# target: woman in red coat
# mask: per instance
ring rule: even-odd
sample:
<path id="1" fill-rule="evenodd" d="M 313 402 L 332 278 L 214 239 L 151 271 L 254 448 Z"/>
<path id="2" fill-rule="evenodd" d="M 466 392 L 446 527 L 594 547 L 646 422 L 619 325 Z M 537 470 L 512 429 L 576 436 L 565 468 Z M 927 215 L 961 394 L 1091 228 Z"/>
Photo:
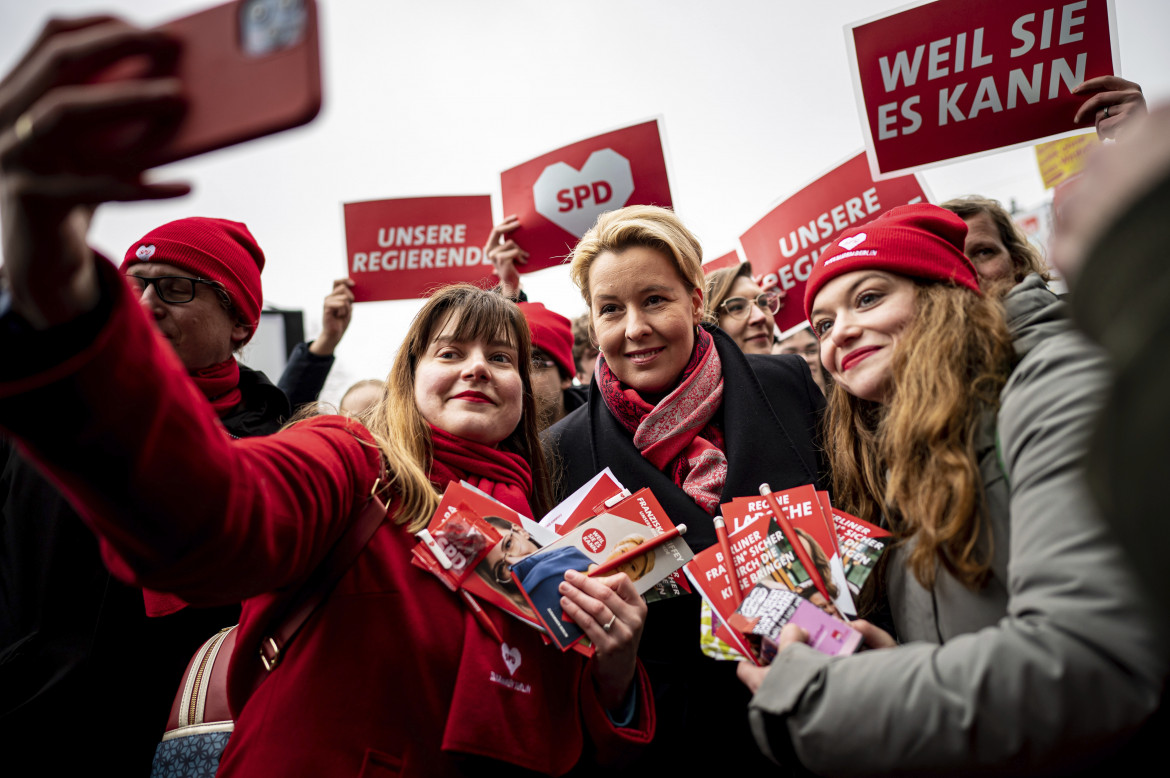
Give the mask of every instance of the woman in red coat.
<path id="1" fill-rule="evenodd" d="M 513 303 L 467 286 L 435 294 L 413 323 L 368 428 L 341 416 L 318 417 L 266 438 L 231 440 L 111 264 L 86 247 L 87 204 L 179 194 L 183 186 L 146 184 L 123 155 L 86 156 L 95 112 L 153 119 L 169 114 L 177 100 L 174 84 L 153 77 L 108 87 L 76 87 L 118 55 L 137 54 L 167 62 L 166 47 L 157 37 L 105 19 L 55 25 L 0 86 L 0 174 L 7 287 L 0 296 L 0 342 L 7 359 L 0 375 L 0 422 L 60 484 L 101 539 L 107 563 L 115 574 L 136 584 L 176 594 L 192 604 L 245 603 L 228 680 L 229 701 L 237 725 L 219 768 L 222 775 L 482 775 L 494 762 L 556 776 L 583 762 L 610 763 L 654 735 L 651 700 L 635 656 L 646 608 L 624 574 L 595 580 L 571 574 L 562 586 L 565 608 L 598 648 L 592 661 L 545 646 L 537 631 L 490 611 L 498 641 L 442 583 L 410 563 L 411 533 L 428 521 L 448 480 L 464 479 L 526 515 L 548 508 L 549 485 L 537 438 L 529 372 L 531 347 L 523 317 Z M 384 467 L 392 521 L 384 522 L 272 672 L 261 670 L 256 651 L 285 598 L 312 574 L 349 523 L 361 513 Z"/>

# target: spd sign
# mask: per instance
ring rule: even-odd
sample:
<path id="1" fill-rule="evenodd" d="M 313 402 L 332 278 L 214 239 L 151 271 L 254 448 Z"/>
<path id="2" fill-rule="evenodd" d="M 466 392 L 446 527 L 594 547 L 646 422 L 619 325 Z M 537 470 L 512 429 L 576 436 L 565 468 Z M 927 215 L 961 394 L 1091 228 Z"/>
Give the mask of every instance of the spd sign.
<path id="1" fill-rule="evenodd" d="M 601 213 L 636 204 L 649 204 L 667 207 L 672 205 L 669 184 L 657 119 L 593 137 L 548 153 L 503 172 L 501 178 L 504 215 L 518 215 L 521 227 L 511 235 L 529 254 L 528 263 L 517 268 L 527 272 L 561 264 L 584 233 L 594 224 Z"/>

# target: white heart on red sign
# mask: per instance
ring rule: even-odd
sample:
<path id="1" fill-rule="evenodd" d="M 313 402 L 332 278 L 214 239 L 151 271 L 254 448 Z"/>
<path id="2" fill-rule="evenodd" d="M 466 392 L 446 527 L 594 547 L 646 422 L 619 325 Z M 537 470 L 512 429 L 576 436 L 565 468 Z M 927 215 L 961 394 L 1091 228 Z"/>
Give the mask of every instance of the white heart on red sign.
<path id="1" fill-rule="evenodd" d="M 611 149 L 607 148 L 593 152 L 579 171 L 562 162 L 557 162 L 545 168 L 532 187 L 536 211 L 578 239 L 593 225 L 600 214 L 623 207 L 635 190 L 630 163 L 626 158 Z"/>
<path id="2" fill-rule="evenodd" d="M 502 643 L 501 648 L 502 656 L 510 675 L 514 675 L 515 671 L 521 665 L 521 655 L 519 649 L 514 647 L 509 647 L 506 643 Z"/>
<path id="3" fill-rule="evenodd" d="M 862 232 L 848 238 L 841 240 L 838 245 L 847 250 L 851 250 L 865 241 L 867 237 L 866 233 Z"/>
<path id="4" fill-rule="evenodd" d="M 154 255 L 156 248 L 153 244 L 149 245 L 140 245 L 136 251 L 136 256 L 141 260 L 148 260 Z"/>

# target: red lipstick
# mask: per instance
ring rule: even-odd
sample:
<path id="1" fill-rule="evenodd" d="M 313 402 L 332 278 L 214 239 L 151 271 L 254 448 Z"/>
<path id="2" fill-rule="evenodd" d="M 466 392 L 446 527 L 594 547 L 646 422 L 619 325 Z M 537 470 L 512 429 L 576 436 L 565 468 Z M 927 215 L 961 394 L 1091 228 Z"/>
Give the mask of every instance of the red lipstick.
<path id="1" fill-rule="evenodd" d="M 871 346 L 869 347 L 863 347 L 856 349 L 843 357 L 841 361 L 841 366 L 842 372 L 848 371 L 852 367 L 861 361 L 881 349 L 877 346 Z"/>

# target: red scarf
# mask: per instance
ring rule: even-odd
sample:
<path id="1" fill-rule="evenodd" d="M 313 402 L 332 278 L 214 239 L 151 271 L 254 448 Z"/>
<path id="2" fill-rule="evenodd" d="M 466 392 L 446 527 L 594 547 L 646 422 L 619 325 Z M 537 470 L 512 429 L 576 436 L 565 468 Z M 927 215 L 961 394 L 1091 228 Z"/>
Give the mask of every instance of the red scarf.
<path id="1" fill-rule="evenodd" d="M 533 485 L 531 468 L 528 462 L 519 455 L 457 437 L 428 424 L 432 436 L 434 455 L 430 471 L 430 480 L 442 490 L 449 481 L 464 480 L 524 516 L 533 518 L 529 500 Z"/>
<path id="2" fill-rule="evenodd" d="M 221 417 L 242 401 L 242 394 L 239 388 L 240 367 L 233 356 L 228 359 L 221 363 L 190 372 L 189 375 L 214 408 L 217 414 Z"/>
<path id="3" fill-rule="evenodd" d="M 711 422 L 722 401 L 723 383 L 721 363 L 710 334 L 701 328 L 697 330 L 694 350 L 680 377 L 678 386 L 654 407 L 635 390 L 621 383 L 609 368 L 602 355 L 598 359 L 596 374 L 602 398 L 613 415 L 631 433 L 636 449 L 658 469 L 669 476 L 698 505 L 713 516 L 728 473 L 722 433 Z"/>
<path id="4" fill-rule="evenodd" d="M 584 744 L 578 697 L 583 663 L 578 655 L 566 655 L 545 644 L 538 632 L 490 607 L 484 610 L 504 639 L 503 645 L 490 636 L 466 608 L 462 625 L 464 646 L 443 738 L 443 750 L 485 756 L 539 772 L 555 774 L 566 772 L 578 761 Z M 521 456 L 466 440 L 430 425 L 434 454 L 429 479 L 441 490 L 452 480 L 464 480 L 525 516 L 531 516 L 529 497 L 532 487 L 531 467 Z"/>

